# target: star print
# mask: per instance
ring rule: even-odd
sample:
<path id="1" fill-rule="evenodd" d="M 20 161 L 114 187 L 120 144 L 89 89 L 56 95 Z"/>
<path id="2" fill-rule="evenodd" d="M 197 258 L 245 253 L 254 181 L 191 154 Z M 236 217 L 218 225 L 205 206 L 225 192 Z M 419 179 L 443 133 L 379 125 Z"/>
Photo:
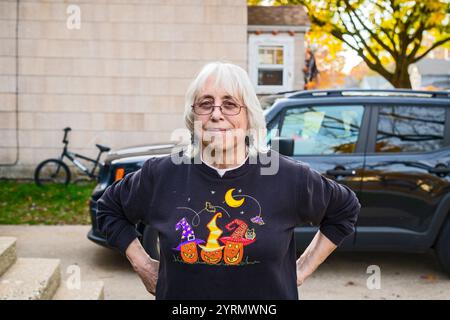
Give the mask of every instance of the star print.
<path id="1" fill-rule="evenodd" d="M 244 214 L 244 211 L 241 211 L 240 214 Z"/>
<path id="2" fill-rule="evenodd" d="M 212 192 L 210 193 L 215 194 L 215 191 L 213 190 L 210 191 Z"/>

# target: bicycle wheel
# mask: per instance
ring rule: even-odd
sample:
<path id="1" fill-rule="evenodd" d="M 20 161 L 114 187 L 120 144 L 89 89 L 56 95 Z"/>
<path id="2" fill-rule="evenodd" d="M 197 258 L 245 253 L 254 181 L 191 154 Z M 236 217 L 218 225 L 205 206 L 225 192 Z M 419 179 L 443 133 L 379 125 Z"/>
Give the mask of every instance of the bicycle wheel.
<path id="1" fill-rule="evenodd" d="M 40 163 L 36 168 L 34 177 L 36 185 L 41 186 L 51 184 L 56 184 L 67 185 L 70 181 L 70 171 L 68 167 L 65 163 L 58 159 L 49 159 Z"/>

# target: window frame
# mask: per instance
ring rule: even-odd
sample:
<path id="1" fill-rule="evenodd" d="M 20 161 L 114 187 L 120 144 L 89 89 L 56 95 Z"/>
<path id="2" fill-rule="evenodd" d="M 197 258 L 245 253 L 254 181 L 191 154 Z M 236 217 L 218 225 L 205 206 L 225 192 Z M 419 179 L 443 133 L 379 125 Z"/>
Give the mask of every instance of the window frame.
<path id="1" fill-rule="evenodd" d="M 271 93 L 275 93 L 283 91 L 289 91 L 293 89 L 294 47 L 294 37 L 281 35 L 274 36 L 266 35 L 255 35 L 251 34 L 249 37 L 249 48 L 248 53 L 249 75 L 257 94 Z M 259 62 L 259 48 L 262 46 L 279 46 L 283 47 L 283 84 L 279 86 L 275 85 L 258 85 L 258 71 L 261 65 Z M 271 67 L 263 64 L 263 68 L 268 69 L 279 70 L 278 65 Z"/>

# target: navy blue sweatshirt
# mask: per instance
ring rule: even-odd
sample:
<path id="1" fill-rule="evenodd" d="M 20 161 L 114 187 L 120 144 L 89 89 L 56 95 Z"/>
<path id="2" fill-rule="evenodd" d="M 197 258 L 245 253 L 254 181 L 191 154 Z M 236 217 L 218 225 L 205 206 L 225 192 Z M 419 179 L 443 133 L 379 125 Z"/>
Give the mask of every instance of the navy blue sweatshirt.
<path id="1" fill-rule="evenodd" d="M 298 299 L 296 280 L 296 253 L 293 228 L 305 224 L 317 225 L 325 236 L 338 246 L 353 231 L 361 205 L 352 190 L 325 177 L 304 163 L 279 155 L 279 169 L 275 175 L 261 175 L 262 164 L 260 157 L 247 159 L 245 164 L 220 176 L 217 171 L 203 163 L 194 165 L 194 159 L 190 159 L 190 163 L 175 164 L 169 156 L 147 159 L 142 168 L 109 186 L 98 201 L 97 218 L 100 230 L 106 235 L 108 244 L 117 248 L 124 253 L 128 246 L 138 235 L 134 226 L 140 221 L 158 230 L 160 239 L 160 267 L 155 299 Z"/>

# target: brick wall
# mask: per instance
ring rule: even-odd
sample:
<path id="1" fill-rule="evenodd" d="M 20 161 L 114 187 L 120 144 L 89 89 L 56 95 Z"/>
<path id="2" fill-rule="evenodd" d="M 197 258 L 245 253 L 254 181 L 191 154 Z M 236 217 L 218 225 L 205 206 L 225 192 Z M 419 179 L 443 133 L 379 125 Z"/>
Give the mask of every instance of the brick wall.
<path id="1" fill-rule="evenodd" d="M 245 0 L 84 0 L 75 1 L 51 0 L 44 1 L 20 0 L 18 22 L 18 51 L 16 60 L 16 17 L 17 1 L 2 0 L 0 7 L 0 177 L 31 177 L 36 164 L 45 158 L 58 156 L 61 151 L 62 128 L 72 126 L 69 146 L 74 151 L 93 157 L 97 154 L 95 143 L 104 144 L 114 148 L 168 140 L 173 129 L 183 126 L 182 116 L 185 91 L 191 79 L 201 66 L 212 60 L 225 59 L 247 68 L 247 9 Z M 77 4 L 81 11 L 81 29 L 67 29 L 67 6 Z M 18 133 L 19 158 L 15 166 L 17 144 L 16 133 Z M 18 118 L 16 122 L 16 104 Z M 16 79 L 18 91 L 16 96 Z"/>

